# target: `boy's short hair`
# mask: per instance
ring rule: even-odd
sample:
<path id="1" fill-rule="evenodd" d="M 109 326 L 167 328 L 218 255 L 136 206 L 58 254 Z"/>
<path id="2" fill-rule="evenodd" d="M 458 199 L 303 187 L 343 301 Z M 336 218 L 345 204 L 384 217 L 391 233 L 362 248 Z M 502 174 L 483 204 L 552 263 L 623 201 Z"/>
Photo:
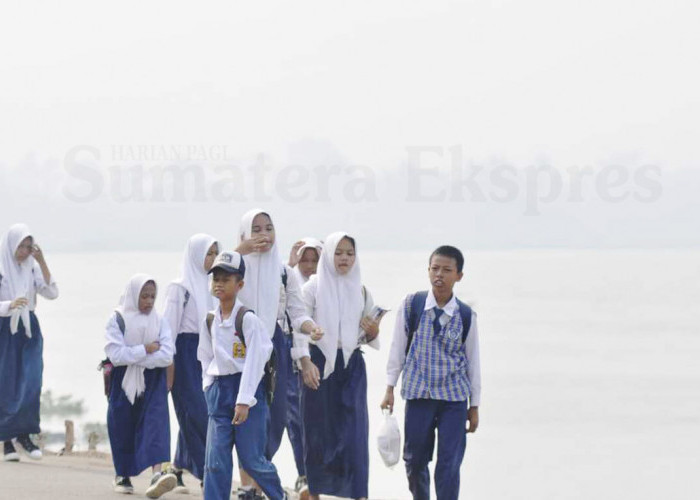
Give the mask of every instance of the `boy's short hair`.
<path id="1" fill-rule="evenodd" d="M 429 266 L 432 262 L 432 258 L 436 255 L 452 258 L 456 261 L 457 270 L 460 274 L 463 271 L 464 261 L 463 255 L 459 249 L 455 247 L 447 245 L 442 245 L 432 252 L 429 259 Z"/>
<path id="2" fill-rule="evenodd" d="M 235 277 L 237 281 L 243 280 L 243 275 L 237 271 L 231 271 L 221 267 L 217 267 L 210 272 L 215 278 L 222 275 L 227 276 L 231 276 Z"/>

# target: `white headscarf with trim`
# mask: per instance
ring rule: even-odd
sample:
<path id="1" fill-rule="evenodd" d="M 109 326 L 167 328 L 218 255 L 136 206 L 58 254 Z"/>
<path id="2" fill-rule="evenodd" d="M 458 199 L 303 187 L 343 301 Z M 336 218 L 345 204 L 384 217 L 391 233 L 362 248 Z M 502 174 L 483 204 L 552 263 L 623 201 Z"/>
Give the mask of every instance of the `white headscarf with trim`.
<path id="1" fill-rule="evenodd" d="M 297 250 L 297 256 L 301 259 L 305 250 L 308 249 L 313 249 L 317 251 L 320 263 L 320 258 L 322 254 L 323 248 L 323 243 L 319 240 L 315 238 L 311 237 L 306 237 L 299 241 L 303 241 L 305 243 Z M 298 282 L 300 286 L 306 283 L 310 279 L 303 275 L 299 268 L 298 263 L 293 269 Z"/>

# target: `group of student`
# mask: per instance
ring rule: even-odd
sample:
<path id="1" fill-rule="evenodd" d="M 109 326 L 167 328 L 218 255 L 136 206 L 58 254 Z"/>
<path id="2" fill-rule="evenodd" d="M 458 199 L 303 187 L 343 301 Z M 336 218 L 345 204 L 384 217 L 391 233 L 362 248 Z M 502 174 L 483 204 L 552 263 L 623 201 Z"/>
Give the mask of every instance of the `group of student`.
<path id="1" fill-rule="evenodd" d="M 286 430 L 292 446 L 298 475 L 294 490 L 302 498 L 318 499 L 320 494 L 359 499 L 368 498 L 369 466 L 367 376 L 362 345 L 379 349 L 379 325 L 383 313 L 362 281 L 355 237 L 343 232 L 332 233 L 322 241 L 307 237 L 293 246 L 288 263 L 283 263 L 275 238 L 275 226 L 268 212 L 256 209 L 243 215 L 235 251 L 223 251 L 215 237 L 199 233 L 190 238 L 185 249 L 180 276 L 167 287 L 164 313 L 154 310 L 158 287 L 155 278 L 144 274 L 133 275 L 107 324 L 105 352 L 112 366 L 108 390 L 108 429 L 116 475 L 113 486 L 117 492 L 133 493 L 132 478 L 151 466 L 153 475 L 145 495 L 154 499 L 171 490 L 187 492 L 181 475 L 185 469 L 201 481 L 205 500 L 231 498 L 234 447 L 240 471 L 241 487 L 234 493 L 242 499 L 287 498 L 272 460 Z M 412 498 L 427 499 L 430 495 L 428 464 L 433 458 L 436 430 L 439 442 L 434 482 L 438 499 L 458 499 L 460 470 L 466 447 L 466 433 L 476 431 L 481 387 L 476 314 L 453 295 L 453 285 L 462 278 L 464 259 L 459 249 L 442 245 L 429 256 L 430 290 L 407 295 L 398 310 L 387 368 L 387 390 L 380 407 L 393 411 L 394 389 L 403 371 L 402 396 L 406 400 L 404 460 Z M 18 460 L 12 439 L 35 458 L 41 457 L 28 435 L 39 433 L 39 397 L 41 390 L 41 333 L 34 312 L 36 292 L 51 300 L 59 294 L 41 252 L 26 226 L 14 225 L 3 238 L 0 250 L 0 378 L 14 383 L 0 385 L 0 439 L 5 441 L 5 460 Z M 171 393 L 179 427 L 176 452 L 170 469 L 160 470 L 171 459 L 167 392 Z"/>

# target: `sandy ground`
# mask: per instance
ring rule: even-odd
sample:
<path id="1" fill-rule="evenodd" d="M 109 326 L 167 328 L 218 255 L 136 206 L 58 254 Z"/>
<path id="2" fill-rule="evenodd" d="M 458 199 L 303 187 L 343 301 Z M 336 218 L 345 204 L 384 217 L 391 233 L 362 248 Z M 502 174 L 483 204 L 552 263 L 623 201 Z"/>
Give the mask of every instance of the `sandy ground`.
<path id="1" fill-rule="evenodd" d="M 23 456 L 20 463 L 0 462 L 0 498 L 33 499 L 53 499 L 51 500 L 114 498 L 123 500 L 126 496 L 112 491 L 112 483 L 114 472 L 109 458 L 80 456 L 45 456 L 41 461 L 33 461 Z M 166 494 L 161 498 L 202 498 L 199 483 L 193 476 L 184 477 L 185 484 L 191 489 L 191 494 Z M 150 481 L 151 473 L 147 471 L 131 480 L 135 489 L 133 497 L 145 497 L 144 493 Z"/>
<path id="2" fill-rule="evenodd" d="M 145 492 L 150 482 L 151 476 L 150 470 L 132 478 L 134 489 L 134 495 L 116 494 L 111 487 L 114 474 L 110 456 L 105 454 L 91 455 L 83 453 L 68 456 L 46 455 L 42 460 L 34 461 L 22 454 L 20 463 L 0 462 L 0 499 L 29 499 L 33 500 L 48 499 L 55 500 L 78 499 L 103 499 L 108 498 L 121 499 L 137 497 L 145 498 Z M 186 472 L 182 479 L 190 490 L 189 494 L 169 492 L 161 497 L 174 499 L 203 498 L 198 479 Z M 297 496 L 288 491 L 291 500 L 296 500 Z M 324 500 L 336 498 L 323 496 Z"/>

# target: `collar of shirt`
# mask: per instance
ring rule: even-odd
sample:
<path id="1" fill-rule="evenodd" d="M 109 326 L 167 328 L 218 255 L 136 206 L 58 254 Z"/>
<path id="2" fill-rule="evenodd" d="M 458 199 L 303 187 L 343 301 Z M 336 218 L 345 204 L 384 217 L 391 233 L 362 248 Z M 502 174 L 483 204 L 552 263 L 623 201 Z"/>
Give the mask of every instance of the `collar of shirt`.
<path id="1" fill-rule="evenodd" d="M 215 317 L 218 324 L 222 326 L 227 327 L 233 326 L 235 317 L 236 317 L 238 310 L 243 305 L 237 298 L 235 302 L 230 316 L 226 320 L 222 319 L 222 315 L 221 306 L 217 308 Z"/>
<path id="2" fill-rule="evenodd" d="M 451 298 L 446 305 L 442 308 L 444 313 L 451 317 L 454 316 L 457 306 L 456 297 L 454 293 L 453 293 Z M 433 290 L 429 290 L 428 295 L 426 299 L 424 310 L 428 310 L 434 308 L 432 307 L 437 307 L 437 302 L 432 291 Z"/>

